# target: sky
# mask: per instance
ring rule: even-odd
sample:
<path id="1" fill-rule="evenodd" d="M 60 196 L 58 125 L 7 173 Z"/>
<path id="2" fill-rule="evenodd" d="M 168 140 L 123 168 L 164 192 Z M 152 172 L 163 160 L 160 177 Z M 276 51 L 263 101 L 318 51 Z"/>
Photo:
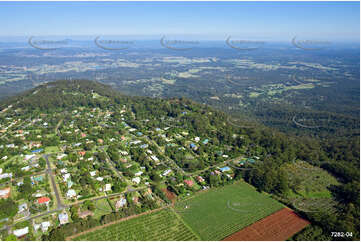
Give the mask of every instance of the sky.
<path id="1" fill-rule="evenodd" d="M 51 35 L 74 36 L 115 35 L 133 35 L 142 36 L 179 35 L 201 36 L 206 39 L 222 39 L 226 36 L 248 36 L 258 38 L 283 39 L 298 35 L 325 38 L 331 40 L 346 40 L 359 41 L 360 31 L 360 9 L 359 2 L 0 2 L 0 36 L 40 36 Z"/>

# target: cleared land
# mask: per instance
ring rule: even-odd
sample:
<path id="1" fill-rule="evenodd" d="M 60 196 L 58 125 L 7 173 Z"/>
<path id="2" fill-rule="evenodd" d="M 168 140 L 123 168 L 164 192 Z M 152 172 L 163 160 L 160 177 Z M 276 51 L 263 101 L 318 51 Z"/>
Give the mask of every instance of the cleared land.
<path id="1" fill-rule="evenodd" d="M 212 189 L 206 192 L 202 192 L 187 200 L 175 204 L 175 210 L 202 240 L 220 240 L 233 233 L 285 207 L 266 195 L 258 192 L 251 186 L 244 182 L 240 182 L 220 188 Z"/>
<path id="2" fill-rule="evenodd" d="M 339 183 L 335 177 L 334 177 L 326 171 L 318 167 L 313 166 L 303 161 L 299 161 L 292 163 L 283 165 L 283 168 L 288 174 L 290 186 L 294 193 L 292 197 L 297 197 L 301 196 L 305 198 L 332 198 L 331 193 L 328 188 L 333 185 L 339 185 Z"/>
<path id="3" fill-rule="evenodd" d="M 282 241 L 286 240 L 310 224 L 308 221 L 300 217 L 290 209 L 285 208 L 281 210 L 235 233 L 229 236 L 224 239 L 226 241 Z"/>
<path id="4" fill-rule="evenodd" d="M 72 239 L 82 241 L 86 240 L 91 241 L 109 241 L 123 240 L 137 241 L 141 240 L 145 241 L 166 240 L 180 241 L 193 240 L 200 240 L 182 221 L 171 209 L 162 209 L 162 210 L 142 215 L 101 228 L 79 236 Z"/>

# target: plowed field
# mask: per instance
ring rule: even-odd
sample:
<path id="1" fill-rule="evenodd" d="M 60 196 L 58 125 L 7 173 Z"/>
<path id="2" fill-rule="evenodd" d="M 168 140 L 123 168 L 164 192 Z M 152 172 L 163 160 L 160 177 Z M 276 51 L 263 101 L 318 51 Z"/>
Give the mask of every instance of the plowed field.
<path id="1" fill-rule="evenodd" d="M 266 217 L 243 229 L 227 237 L 222 240 L 229 241 L 281 241 L 286 240 L 296 233 L 303 229 L 310 223 L 306 220 L 300 217 L 293 211 L 287 208 L 285 208 L 276 212 L 271 215 Z"/>

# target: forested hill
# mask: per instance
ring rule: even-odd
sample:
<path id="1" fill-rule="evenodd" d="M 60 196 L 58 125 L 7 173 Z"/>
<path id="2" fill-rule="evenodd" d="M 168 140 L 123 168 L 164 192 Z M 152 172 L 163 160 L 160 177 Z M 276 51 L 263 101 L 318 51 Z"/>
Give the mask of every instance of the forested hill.
<path id="1" fill-rule="evenodd" d="M 249 128 L 240 123 L 230 122 L 229 115 L 205 105 L 199 104 L 187 99 L 181 98 L 164 99 L 143 97 L 132 97 L 124 95 L 103 84 L 85 80 L 75 80 L 73 81 L 60 81 L 47 83 L 0 103 L 0 122 L 5 119 L 4 110 L 12 110 L 16 116 L 21 117 L 25 120 L 30 117 L 37 116 L 42 113 L 53 114 L 64 114 L 65 118 L 71 119 L 73 110 L 83 107 L 103 109 L 110 112 L 114 119 L 121 121 L 119 111 L 125 107 L 129 108 L 134 115 L 127 123 L 134 128 L 142 127 L 142 121 L 147 120 L 155 126 L 165 127 L 170 124 L 164 123 L 164 117 L 176 120 L 191 133 L 195 133 L 199 136 L 208 137 L 212 142 L 224 144 L 230 147 L 230 152 L 237 153 L 244 153 L 250 156 L 258 155 L 262 161 L 255 165 L 254 169 L 238 174 L 260 190 L 285 198 L 293 188 L 288 183 L 289 179 L 281 167 L 296 161 L 304 161 L 327 170 L 339 179 L 341 185 L 333 188 L 333 194 L 344 206 L 340 207 L 338 216 L 331 215 L 326 212 L 319 214 L 309 214 L 309 219 L 322 228 L 325 235 L 332 231 L 348 231 L 352 225 L 359 225 L 359 163 L 359 137 L 351 137 L 346 140 L 331 140 L 326 142 L 308 137 L 298 137 L 284 134 L 273 129 L 254 124 Z M 193 169 L 202 169 L 206 164 L 201 162 Z M 54 119 L 55 124 L 59 121 Z M 310 239 L 317 239 L 315 236 Z"/>

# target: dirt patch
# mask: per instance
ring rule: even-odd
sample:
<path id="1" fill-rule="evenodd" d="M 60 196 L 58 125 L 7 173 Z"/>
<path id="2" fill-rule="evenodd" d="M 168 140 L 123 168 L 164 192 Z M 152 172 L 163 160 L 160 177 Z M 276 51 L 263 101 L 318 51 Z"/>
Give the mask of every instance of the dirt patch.
<path id="1" fill-rule="evenodd" d="M 170 191 L 166 188 L 165 188 L 161 190 L 163 191 L 163 192 L 170 201 L 172 201 L 172 203 L 174 203 L 177 197 L 176 194 Z"/>
<path id="2" fill-rule="evenodd" d="M 299 216 L 292 210 L 288 208 L 284 208 L 276 212 L 271 215 L 266 217 L 243 229 L 223 239 L 225 241 L 282 241 L 286 240 L 310 224 L 310 222 L 304 219 Z"/>

